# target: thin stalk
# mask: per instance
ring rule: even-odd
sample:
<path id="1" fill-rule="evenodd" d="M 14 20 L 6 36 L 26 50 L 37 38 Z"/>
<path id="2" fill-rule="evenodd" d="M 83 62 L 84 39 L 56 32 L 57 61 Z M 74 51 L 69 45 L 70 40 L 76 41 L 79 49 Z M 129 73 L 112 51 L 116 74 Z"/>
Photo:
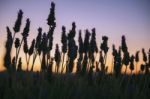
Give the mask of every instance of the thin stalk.
<path id="1" fill-rule="evenodd" d="M 104 63 L 106 67 L 107 56 L 107 52 L 104 56 L 105 59 L 105 63 Z"/>
<path id="2" fill-rule="evenodd" d="M 39 53 L 38 57 L 39 55 L 40 64 L 42 64 L 42 61 Z"/>
<path id="3" fill-rule="evenodd" d="M 18 51 L 16 55 L 16 60 L 17 62 L 18 58 L 20 51 L 21 46 L 23 42 L 23 37 L 19 46 Z"/>
<path id="4" fill-rule="evenodd" d="M 30 58 L 30 54 L 27 62 L 27 72 L 29 70 L 29 66 Z"/>
<path id="5" fill-rule="evenodd" d="M 63 68 L 64 68 L 63 64 L 64 65 L 65 53 L 62 53 L 63 59 L 62 60 L 62 67 L 61 65 L 62 69 L 61 70 L 61 75 L 63 72 Z"/>
<path id="6" fill-rule="evenodd" d="M 48 67 L 51 57 L 50 54 L 51 56 L 51 52 L 50 50 L 47 54 L 46 65 Z"/>
<path id="7" fill-rule="evenodd" d="M 55 73 L 57 73 L 57 66 L 55 64 Z"/>
<path id="8" fill-rule="evenodd" d="M 32 68 L 31 66 L 31 71 L 33 71 L 35 61 L 37 56 L 37 52 L 34 52 L 33 59 Z"/>
<path id="9" fill-rule="evenodd" d="M 16 33 L 15 31 L 12 39 L 12 45 L 13 47 L 13 43 L 15 38 Z"/>
<path id="10" fill-rule="evenodd" d="M 14 42 L 14 40 L 16 33 L 15 31 L 12 39 Z"/>
<path id="11" fill-rule="evenodd" d="M 59 67 L 60 63 L 56 63 L 57 69 L 57 73 L 59 73 Z"/>
<path id="12" fill-rule="evenodd" d="M 138 64 L 138 62 L 136 62 L 136 74 L 138 74 L 137 68 Z"/>
<path id="13" fill-rule="evenodd" d="M 68 65 L 68 61 L 67 61 L 65 66 L 63 66 L 63 68 L 62 68 L 62 74 L 66 66 L 66 71 L 67 71 L 67 65 Z M 68 59 L 68 60 L 70 60 Z M 64 56 L 65 57 L 65 56 Z M 64 59 L 65 59 L 65 58 Z"/>
<path id="14" fill-rule="evenodd" d="M 17 59 L 15 59 L 15 66 L 17 66 Z M 17 47 L 16 49 L 16 58 L 17 56 Z"/>

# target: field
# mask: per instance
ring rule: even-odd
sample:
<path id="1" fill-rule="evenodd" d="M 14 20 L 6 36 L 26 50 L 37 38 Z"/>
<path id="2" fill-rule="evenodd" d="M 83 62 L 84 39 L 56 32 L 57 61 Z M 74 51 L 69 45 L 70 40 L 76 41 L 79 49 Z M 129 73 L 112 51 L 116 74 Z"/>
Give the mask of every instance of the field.
<path id="1" fill-rule="evenodd" d="M 37 73 L 29 72 L 19 72 L 13 73 L 10 77 L 7 72 L 1 72 L 0 75 L 0 99 L 149 99 L 150 97 L 150 79 L 149 75 L 141 75 L 143 74 L 135 75 L 121 75 L 117 78 L 113 75 L 109 74 L 105 75 L 106 74 L 96 75 L 91 78 L 87 75 L 82 76 L 77 74 L 62 74 L 64 75 L 56 74 L 50 75 L 47 73 L 35 72 Z"/>
<path id="2" fill-rule="evenodd" d="M 57 43 L 54 50 L 53 44 L 54 36 L 53 38 L 54 31 L 56 27 L 55 8 L 55 4 L 53 1 L 51 4 L 50 12 L 47 19 L 48 31 L 44 33 L 40 26 L 37 30 L 37 36 L 32 40 L 27 37 L 30 35 L 30 25 L 31 21 L 28 17 L 26 20 L 25 26 L 21 32 L 20 29 L 22 25 L 23 13 L 24 13 L 20 8 L 17 18 L 13 27 L 7 26 L 6 27 L 7 36 L 5 44 L 5 48 L 4 52 L 3 63 L 5 70 L 0 72 L 0 99 L 150 99 L 150 49 L 141 48 L 141 50 L 137 50 L 133 55 L 129 50 L 128 45 L 126 41 L 126 36 L 122 35 L 119 47 L 116 48 L 116 44 L 112 44 L 112 48 L 108 46 L 109 39 L 106 35 L 102 36 L 102 40 L 100 42 L 100 46 L 96 41 L 96 31 L 95 27 L 90 30 L 86 29 L 84 33 L 84 40 L 82 36 L 82 31 L 77 32 L 76 27 L 76 23 L 72 21 L 72 25 L 70 30 L 66 32 L 66 27 L 62 26 L 60 43 Z M 111 62 L 111 75 L 108 71 L 109 67 L 107 63 L 110 59 L 108 53 L 112 49 L 111 57 L 112 55 Z M 35 72 L 37 61 L 39 66 L 40 70 Z M 75 37 L 78 32 L 78 40 L 75 40 Z M 124 66 L 125 68 L 124 72 L 122 72 Z M 20 33 L 20 36 L 17 35 Z M 55 70 L 53 69 L 55 66 Z"/>

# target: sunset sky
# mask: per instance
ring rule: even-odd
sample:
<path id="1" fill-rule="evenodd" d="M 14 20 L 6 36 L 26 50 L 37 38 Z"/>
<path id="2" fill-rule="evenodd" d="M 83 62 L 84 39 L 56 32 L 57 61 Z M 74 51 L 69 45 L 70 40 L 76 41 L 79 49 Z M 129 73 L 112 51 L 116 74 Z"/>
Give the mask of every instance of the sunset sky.
<path id="1" fill-rule="evenodd" d="M 111 56 L 112 44 L 114 44 L 118 47 L 121 43 L 121 35 L 125 35 L 127 39 L 127 44 L 129 48 L 130 53 L 134 55 L 137 50 L 141 50 L 141 48 L 145 48 L 147 52 L 150 47 L 150 0 L 52 0 L 55 2 L 56 6 L 56 22 L 57 26 L 54 35 L 54 42 L 53 51 L 55 48 L 55 44 L 58 43 L 61 45 L 60 43 L 61 33 L 61 29 L 62 25 L 66 26 L 67 31 L 72 28 L 71 27 L 71 23 L 75 21 L 77 26 L 76 41 L 78 37 L 78 33 L 79 29 L 82 29 L 82 34 L 84 37 L 84 30 L 87 29 L 91 30 L 91 29 L 95 27 L 97 35 L 96 39 L 97 39 L 98 46 L 99 48 L 101 42 L 102 42 L 101 38 L 104 34 L 105 35 L 109 37 L 109 45 L 110 49 L 109 54 Z M 31 26 L 30 30 L 29 37 L 30 40 L 36 37 L 38 27 L 42 27 L 43 28 L 43 32 L 47 32 L 48 30 L 47 20 L 49 13 L 51 0 L 0 0 L 0 70 L 4 69 L 3 68 L 2 58 L 5 51 L 4 50 L 4 46 L 6 39 L 6 25 L 7 27 L 8 25 L 13 33 L 13 27 L 16 20 L 19 9 L 22 9 L 24 13 L 23 16 L 23 20 L 21 28 L 21 32 L 17 34 L 18 36 L 16 37 L 19 37 L 23 29 L 25 24 L 25 20 L 30 17 L 31 22 Z"/>

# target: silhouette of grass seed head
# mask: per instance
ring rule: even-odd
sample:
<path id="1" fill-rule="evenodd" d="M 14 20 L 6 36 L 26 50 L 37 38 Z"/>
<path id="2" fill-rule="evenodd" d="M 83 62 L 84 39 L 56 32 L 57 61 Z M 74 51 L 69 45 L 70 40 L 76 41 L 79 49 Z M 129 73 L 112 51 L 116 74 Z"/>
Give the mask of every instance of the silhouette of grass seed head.
<path id="1" fill-rule="evenodd" d="M 35 41 L 35 39 L 33 39 L 33 40 L 28 53 L 30 54 L 28 55 L 32 55 L 34 51 Z"/>
<path id="2" fill-rule="evenodd" d="M 19 38 L 16 38 L 15 43 L 15 48 L 18 48 L 20 44 L 20 42 Z"/>
<path id="3" fill-rule="evenodd" d="M 24 39 L 28 37 L 30 28 L 30 22 L 29 17 L 26 21 L 26 25 L 23 31 L 22 35 Z"/>
<path id="4" fill-rule="evenodd" d="M 13 28 L 15 32 L 16 33 L 20 31 L 21 23 L 23 15 L 23 11 L 21 10 L 19 10 L 17 19 Z"/>
<path id="5" fill-rule="evenodd" d="M 146 64 L 147 60 L 147 57 L 144 47 L 142 50 L 143 58 L 143 60 Z"/>

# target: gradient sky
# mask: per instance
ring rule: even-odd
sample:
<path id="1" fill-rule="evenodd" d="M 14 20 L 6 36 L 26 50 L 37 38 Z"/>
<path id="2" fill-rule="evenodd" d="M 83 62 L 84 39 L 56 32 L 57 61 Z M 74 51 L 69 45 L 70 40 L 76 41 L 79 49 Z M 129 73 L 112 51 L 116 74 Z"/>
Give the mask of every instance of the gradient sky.
<path id="1" fill-rule="evenodd" d="M 147 52 L 149 47 L 150 49 L 150 43 L 149 45 L 150 39 L 150 0 L 53 0 L 56 4 L 56 17 L 57 27 L 54 34 L 54 43 L 60 43 L 61 33 L 61 29 L 62 25 L 66 26 L 66 27 L 68 31 L 71 27 L 71 23 L 75 20 L 77 27 L 77 31 L 76 40 L 78 36 L 78 30 L 81 29 L 83 30 L 83 36 L 84 34 L 84 30 L 87 29 L 91 30 L 91 29 L 95 27 L 95 29 L 96 27 L 98 47 L 101 42 L 101 38 L 103 34 L 109 37 L 109 48 L 110 46 L 111 48 L 112 44 L 116 44 L 117 48 L 121 43 L 121 36 L 124 35 L 127 37 L 127 42 L 129 49 L 129 51 L 133 54 L 135 54 L 135 51 L 140 50 L 143 48 L 145 48 Z M 6 26 L 9 26 L 12 31 L 15 22 L 17 17 L 17 13 L 19 9 L 22 9 L 24 13 L 23 17 L 23 21 L 21 31 L 24 27 L 26 18 L 30 18 L 31 22 L 31 26 L 30 30 L 29 39 L 33 39 L 37 35 L 37 31 L 38 27 L 42 27 L 44 32 L 48 32 L 48 27 L 46 19 L 47 19 L 49 13 L 51 0 L 0 0 L 0 58 L 1 61 L 4 53 L 4 43 L 6 40 Z M 0 64 L 2 70 L 2 60 Z M 18 33 L 18 36 L 20 36 L 20 33 Z M 55 49 L 55 46 L 52 47 Z M 111 51 L 108 53 L 111 54 Z"/>

